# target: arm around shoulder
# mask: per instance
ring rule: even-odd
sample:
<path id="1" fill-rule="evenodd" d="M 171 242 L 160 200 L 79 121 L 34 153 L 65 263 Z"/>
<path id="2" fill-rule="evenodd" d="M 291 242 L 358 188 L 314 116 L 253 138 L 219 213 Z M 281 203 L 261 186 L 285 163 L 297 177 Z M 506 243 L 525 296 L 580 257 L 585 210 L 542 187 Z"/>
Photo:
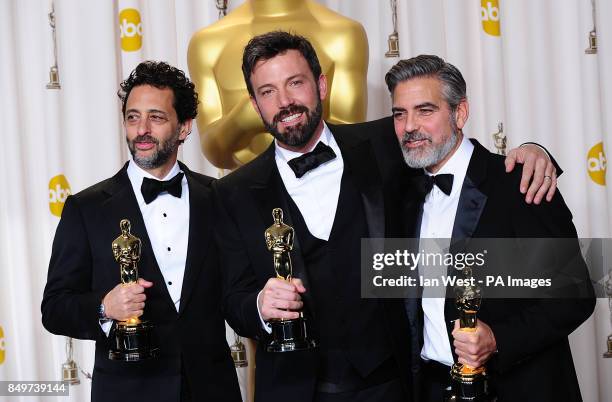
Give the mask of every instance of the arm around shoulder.
<path id="1" fill-rule="evenodd" d="M 512 315 L 501 321 L 491 325 L 497 341 L 499 370 L 503 371 L 558 342 L 567 341 L 567 337 L 585 321 L 589 318 L 595 308 L 595 299 L 594 292 L 586 264 L 582 256 L 570 210 L 565 203 L 561 194 L 557 192 L 550 202 L 534 205 L 525 204 L 518 193 L 513 201 L 512 223 L 514 223 L 516 236 L 528 239 L 542 238 L 543 242 L 536 244 L 550 245 L 546 247 L 529 247 L 532 251 L 537 248 L 536 261 L 546 261 L 546 266 L 532 269 L 550 269 L 553 287 L 538 299 L 530 300 L 528 305 L 519 309 Z M 521 172 L 517 172 L 509 187 L 514 186 L 520 179 Z"/>

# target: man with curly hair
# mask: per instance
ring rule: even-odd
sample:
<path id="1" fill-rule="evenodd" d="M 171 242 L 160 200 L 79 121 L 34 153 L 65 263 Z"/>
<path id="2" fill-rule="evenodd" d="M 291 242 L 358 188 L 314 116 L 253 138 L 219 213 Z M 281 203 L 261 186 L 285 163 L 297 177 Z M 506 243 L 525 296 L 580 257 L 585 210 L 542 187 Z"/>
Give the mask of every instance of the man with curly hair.
<path id="1" fill-rule="evenodd" d="M 126 140 L 132 157 L 116 175 L 69 197 L 66 201 L 54 241 L 42 306 L 42 323 L 51 333 L 97 341 L 92 386 L 92 401 L 241 401 L 236 375 L 225 336 L 225 327 L 220 305 L 220 293 L 217 251 L 212 240 L 212 210 L 209 185 L 213 179 L 191 171 L 177 160 L 178 147 L 188 136 L 197 113 L 198 97 L 193 84 L 182 71 L 165 63 L 148 61 L 140 64 L 121 85 L 118 94 L 121 100 Z M 111 360 L 108 355 L 115 338 L 116 322 L 138 317 L 153 324 L 152 340 L 159 351 L 155 357 L 138 361 Z M 141 239 L 142 249 L 138 263 L 139 281 L 129 285 L 120 284 L 119 266 L 114 259 L 111 243 L 120 233 L 119 222 L 127 218 L 131 224 L 131 234 Z"/>

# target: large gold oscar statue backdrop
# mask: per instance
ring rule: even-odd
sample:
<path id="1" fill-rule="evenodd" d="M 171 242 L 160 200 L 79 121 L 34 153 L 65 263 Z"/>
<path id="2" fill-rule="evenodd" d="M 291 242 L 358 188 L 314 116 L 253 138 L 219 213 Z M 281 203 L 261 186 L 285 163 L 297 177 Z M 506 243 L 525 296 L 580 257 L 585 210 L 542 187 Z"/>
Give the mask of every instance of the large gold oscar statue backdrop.
<path id="1" fill-rule="evenodd" d="M 190 75 L 200 96 L 199 112 L 197 121 L 202 149 L 205 155 L 215 166 L 225 169 L 233 169 L 249 161 L 266 149 L 273 137 L 266 133 L 263 124 L 251 104 L 241 70 L 243 48 L 252 37 L 273 30 L 284 30 L 303 35 L 313 43 L 319 57 L 323 73 L 327 75 L 330 89 L 328 98 L 324 104 L 324 118 L 333 123 L 347 123 L 364 121 L 366 116 L 368 48 L 366 33 L 361 24 L 337 13 L 312 0 L 248 0 L 217 22 L 199 31 L 192 37 L 188 51 L 188 62 Z"/>

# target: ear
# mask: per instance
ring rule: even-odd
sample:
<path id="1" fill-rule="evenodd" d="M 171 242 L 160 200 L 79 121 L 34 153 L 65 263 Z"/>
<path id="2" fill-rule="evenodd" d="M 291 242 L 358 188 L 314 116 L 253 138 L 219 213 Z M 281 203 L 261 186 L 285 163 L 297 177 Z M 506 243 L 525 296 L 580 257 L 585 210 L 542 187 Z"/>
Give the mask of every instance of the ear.
<path id="1" fill-rule="evenodd" d="M 179 138 L 182 141 L 186 140 L 187 137 L 191 132 L 193 120 L 189 119 L 187 120 L 181 124 Z"/>
<path id="2" fill-rule="evenodd" d="M 469 103 L 465 97 L 457 106 L 455 113 L 456 124 L 458 129 L 461 130 L 465 125 L 468 119 L 469 115 Z"/>
<path id="3" fill-rule="evenodd" d="M 250 99 L 252 105 L 255 110 L 260 117 L 260 118 L 264 118 L 262 116 L 256 100 L 255 97 L 251 96 Z"/>
<path id="4" fill-rule="evenodd" d="M 326 75 L 322 74 L 319 77 L 318 81 L 318 85 L 320 96 L 320 100 L 323 101 L 326 99 L 327 95 L 327 88 L 328 90 L 327 83 L 327 79 Z"/>

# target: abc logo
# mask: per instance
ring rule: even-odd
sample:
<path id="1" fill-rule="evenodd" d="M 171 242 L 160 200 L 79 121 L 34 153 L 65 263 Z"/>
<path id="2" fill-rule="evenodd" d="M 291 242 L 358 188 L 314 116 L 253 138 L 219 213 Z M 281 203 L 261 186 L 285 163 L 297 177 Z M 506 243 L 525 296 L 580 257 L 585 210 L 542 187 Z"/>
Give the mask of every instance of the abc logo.
<path id="1" fill-rule="evenodd" d="M 481 17 L 483 29 L 487 34 L 494 36 L 500 36 L 500 16 L 498 0 L 481 0 Z"/>
<path id="2" fill-rule="evenodd" d="M 131 8 L 120 10 L 119 17 L 119 23 L 121 43 L 121 48 L 127 52 L 139 50 L 142 45 L 142 29 L 141 18 L 138 10 Z"/>
<path id="3" fill-rule="evenodd" d="M 5 345 L 3 328 L 0 325 L 0 365 L 4 363 L 5 359 Z"/>
<path id="4" fill-rule="evenodd" d="M 607 162 L 603 147 L 603 142 L 599 142 L 589 150 L 587 157 L 587 167 L 588 173 L 591 179 L 596 183 L 600 185 L 606 185 L 605 174 L 606 172 Z"/>
<path id="5" fill-rule="evenodd" d="M 63 208 L 64 204 L 67 198 L 71 193 L 70 187 L 68 182 L 64 175 L 57 175 L 50 180 L 49 185 L 49 205 L 51 213 L 56 216 L 60 218 Z"/>

